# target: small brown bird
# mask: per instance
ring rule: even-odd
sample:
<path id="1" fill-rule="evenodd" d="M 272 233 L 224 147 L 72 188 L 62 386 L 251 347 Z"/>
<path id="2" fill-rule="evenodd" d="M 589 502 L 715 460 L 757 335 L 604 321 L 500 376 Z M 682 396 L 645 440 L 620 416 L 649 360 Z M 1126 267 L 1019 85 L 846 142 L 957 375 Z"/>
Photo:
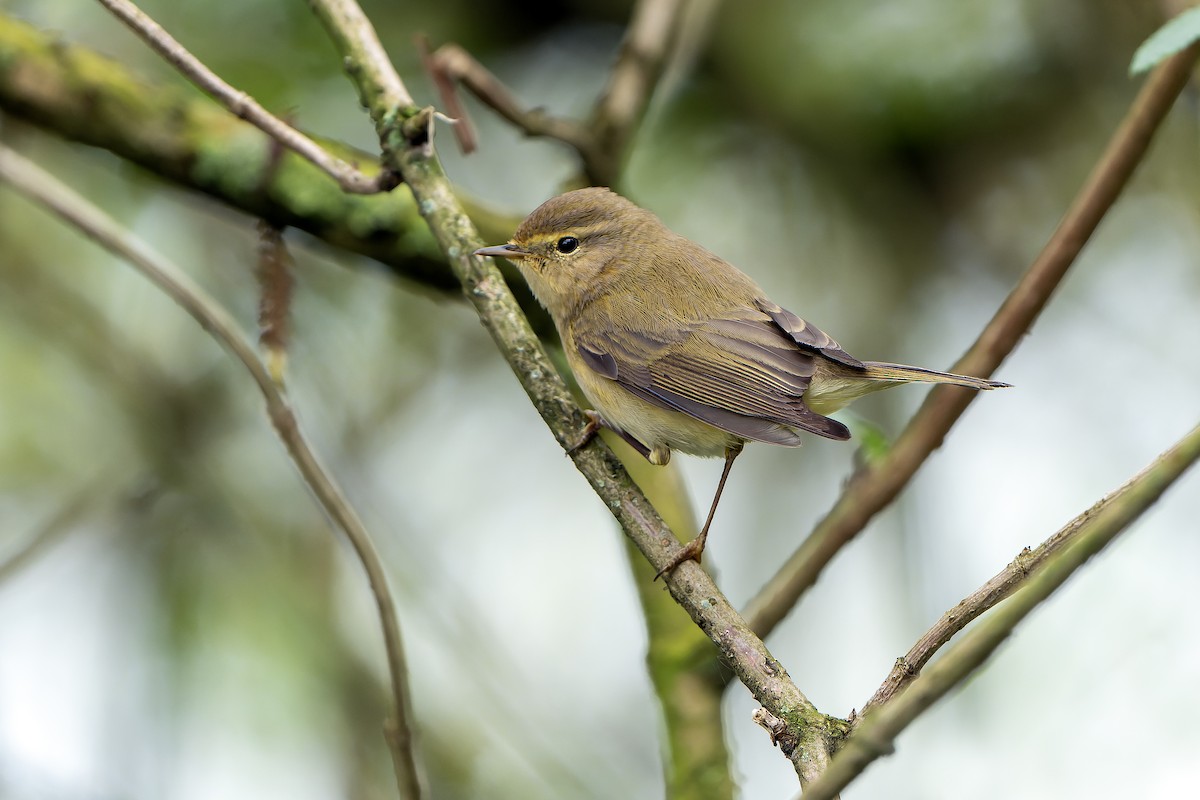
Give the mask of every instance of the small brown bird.
<path id="1" fill-rule="evenodd" d="M 851 436 L 845 425 L 826 416 L 865 394 L 906 382 L 947 383 L 985 391 L 1008 384 L 898 364 L 859 361 L 822 331 L 767 299 L 762 291 L 745 273 L 693 242 L 669 230 L 655 215 L 603 187 L 573 191 L 548 200 L 524 220 L 508 244 L 480 249 L 474 255 L 508 258 L 517 266 L 556 324 L 566 356 L 582 390 L 596 409 L 580 447 L 602 426 L 615 431 L 654 465 L 668 464 L 672 450 L 708 457 L 725 456 L 724 469 L 702 531 L 659 574 L 689 559 L 699 559 L 731 466 L 747 440 L 794 447 L 802 444 L 801 431 L 843 441 Z"/>

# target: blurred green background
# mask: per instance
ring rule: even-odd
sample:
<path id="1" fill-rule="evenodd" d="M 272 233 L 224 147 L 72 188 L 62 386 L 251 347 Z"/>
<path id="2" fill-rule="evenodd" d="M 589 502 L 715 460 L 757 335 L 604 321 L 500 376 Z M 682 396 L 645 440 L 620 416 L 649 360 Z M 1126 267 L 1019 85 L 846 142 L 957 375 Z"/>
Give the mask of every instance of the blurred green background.
<path id="1" fill-rule="evenodd" d="M 42 531 L 46 545 L 0 581 L 0 796 L 8 798 L 385 798 L 395 794 L 379 724 L 386 698 L 377 623 L 361 571 L 319 513 L 272 434 L 248 377 L 184 314 L 128 269 L 3 187 L 0 194 L 0 562 Z M 766 0 L 697 6 L 709 33 L 667 78 L 634 145 L 621 189 L 676 228 L 751 273 L 776 301 L 824 328 L 859 357 L 946 367 L 964 351 L 1046 239 L 1138 89 L 1126 70 L 1135 47 L 1164 20 L 1157 5 L 1104 1 Z M 644 671 L 645 632 L 619 532 L 548 433 L 469 309 L 301 234 L 288 234 L 299 265 L 289 377 L 304 427 L 376 535 L 391 572 L 408 645 L 421 749 L 434 798 L 661 797 L 660 711 Z M 849 547 L 768 644 L 821 710 L 844 715 L 867 700 L 893 662 L 944 610 L 1151 460 L 1197 422 L 1200 399 L 1200 237 L 1196 97 L 1189 89 L 1160 133 L 1150 157 L 1029 336 L 997 376 L 1017 388 L 980 399 L 900 501 Z M 1200 790 L 1194 678 L 1200 671 L 1200 485 L 1194 475 L 1030 620 L 984 672 L 918 722 L 845 796 L 863 798 L 1025 797 L 1195 796 Z M 450 2 L 434 4 L 363 3 L 418 102 L 434 102 L 412 36 L 462 43 L 531 105 L 583 117 L 602 86 L 629 14 L 629 3 Z M 225 78 L 307 129 L 372 151 L 375 136 L 307 4 L 264 0 L 147 1 L 141 6 Z M 64 178 L 186 269 L 254 330 L 254 221 L 168 185 L 117 159 L 0 116 L 2 138 Z M 746 602 L 830 505 L 851 468 L 855 446 L 816 440 L 800 451 L 752 446 L 731 478 L 705 561 L 735 606 Z M 564 146 L 526 139 L 470 100 L 482 150 L 463 158 L 446 128 L 437 139 L 450 176 L 464 192 L 517 219 L 560 188 L 578 166 Z M 0 11 L 106 53 L 143 75 L 174 85 L 182 80 L 94 2 L 0 0 Z M 749 718 L 754 703 L 737 684 L 725 694 L 725 719 L 743 798 L 790 798 L 795 774 Z M 914 387 L 863 400 L 855 412 L 895 435 L 926 391 Z M 706 504 L 721 465 L 680 458 L 693 497 Z"/>

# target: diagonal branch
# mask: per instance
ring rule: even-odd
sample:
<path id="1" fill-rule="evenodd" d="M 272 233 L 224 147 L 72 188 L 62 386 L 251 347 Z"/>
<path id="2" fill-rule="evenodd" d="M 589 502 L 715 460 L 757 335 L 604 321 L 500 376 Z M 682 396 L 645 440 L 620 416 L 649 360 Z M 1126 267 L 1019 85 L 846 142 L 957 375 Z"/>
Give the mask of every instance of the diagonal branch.
<path id="1" fill-rule="evenodd" d="M 1129 485 L 1102 499 L 1094 507 L 1065 526 L 1035 549 L 1024 548 L 1013 561 L 981 587 L 944 614 L 914 645 L 905 656 L 899 658 L 887 678 L 865 705 L 859 715 L 860 720 L 902 692 L 917 676 L 938 650 L 976 619 L 1009 597 L 1023 586 L 1027 577 L 1055 555 L 1072 544 L 1087 532 L 1086 523 L 1121 495 Z"/>
<path id="2" fill-rule="evenodd" d="M 250 96 L 225 82 L 194 56 L 157 23 L 129 0 L 98 0 L 110 11 L 188 79 L 238 117 L 247 121 L 326 172 L 348 193 L 369 194 L 390 190 L 397 185 L 395 177 L 385 171 L 374 177 L 365 174 L 349 163 L 333 155 L 316 142 L 269 112 Z"/>
<path id="3" fill-rule="evenodd" d="M 865 717 L 845 742 L 822 777 L 805 791 L 805 800 L 828 800 L 842 790 L 875 759 L 892 751 L 894 739 L 915 718 L 981 666 L 1029 613 L 1061 586 L 1077 570 L 1112 541 L 1158 500 L 1160 496 L 1200 458 L 1200 425 L 1128 483 L 1071 522 L 1055 536 L 1070 536 L 1071 541 L 1045 560 L 1010 599 L 953 647 L 903 692 Z"/>
<path id="4" fill-rule="evenodd" d="M 395 707 L 395 719 L 388 725 L 388 740 L 404 797 L 419 798 L 410 720 L 412 704 L 408 695 L 407 670 L 402 639 L 386 573 L 370 535 L 330 474 L 323 468 L 301 431 L 289 400 L 239 330 L 236 320 L 184 273 L 130 235 L 112 219 L 61 182 L 7 148 L 0 146 L 0 177 L 34 202 L 42 205 L 117 256 L 127 261 L 174 301 L 246 367 L 265 400 L 270 421 L 303 478 L 333 522 L 343 531 L 363 566 L 375 600 L 382 628 Z"/>
<path id="5" fill-rule="evenodd" d="M 91 513 L 103 501 L 112 499 L 113 488 L 111 476 L 101 475 L 94 478 L 74 492 L 73 496 L 23 541 L 0 558 L 0 584 L 18 573 L 44 551 L 65 537 L 80 520 Z"/>
<path id="6" fill-rule="evenodd" d="M 1159 66 L 1144 84 L 1094 169 L 1042 252 L 1026 272 L 968 352 L 950 369 L 964 374 L 990 376 L 1029 329 L 1072 264 L 1145 155 L 1158 128 L 1188 80 L 1199 51 L 1195 45 Z M 819 577 L 824 568 L 844 545 L 853 539 L 879 511 L 892 502 L 926 460 L 940 446 L 952 425 L 958 420 L 974 398 L 974 393 L 951 387 L 937 387 L 931 393 L 883 461 L 855 473 L 839 500 L 791 557 L 748 605 L 744 615 L 758 635 L 767 636 Z"/>
<path id="7" fill-rule="evenodd" d="M 386 57 L 360 46 L 352 30 L 368 23 L 351 0 L 311 0 L 315 11 L 335 40 L 379 129 L 386 153 L 406 183 L 462 285 L 465 294 L 540 413 L 566 450 L 587 422 L 552 365 L 491 260 L 471 255 L 482 244 L 452 191 L 431 143 L 432 110 L 395 107 L 386 93 L 373 89 L 384 82 L 378 74 L 392 69 Z M 688 561 L 667 576 L 668 591 L 716 645 L 719 653 L 761 704 L 786 723 L 792 746 L 788 754 L 804 785 L 820 774 L 829 758 L 831 743 L 845 733 L 847 723 L 821 714 L 796 686 L 782 666 L 752 632 L 700 566 Z M 606 445 L 598 440 L 570 455 L 632 541 L 656 569 L 666 566 L 681 546 Z"/>

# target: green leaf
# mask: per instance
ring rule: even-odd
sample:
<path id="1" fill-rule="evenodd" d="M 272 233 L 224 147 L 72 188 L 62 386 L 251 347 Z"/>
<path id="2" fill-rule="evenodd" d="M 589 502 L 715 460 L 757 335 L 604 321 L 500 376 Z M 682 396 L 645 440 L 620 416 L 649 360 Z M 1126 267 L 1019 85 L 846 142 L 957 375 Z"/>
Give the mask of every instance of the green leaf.
<path id="1" fill-rule="evenodd" d="M 1200 39 L 1200 7 L 1194 7 L 1173 18 L 1147 38 L 1135 53 L 1130 66 L 1130 75 L 1136 75 L 1146 71 Z"/>
<path id="2" fill-rule="evenodd" d="M 853 437 L 858 440 L 859 446 L 856 457 L 858 463 L 866 465 L 873 465 L 883 460 L 890 452 L 892 443 L 890 437 L 877 425 L 853 413 L 843 412 L 842 416 L 851 429 Z"/>

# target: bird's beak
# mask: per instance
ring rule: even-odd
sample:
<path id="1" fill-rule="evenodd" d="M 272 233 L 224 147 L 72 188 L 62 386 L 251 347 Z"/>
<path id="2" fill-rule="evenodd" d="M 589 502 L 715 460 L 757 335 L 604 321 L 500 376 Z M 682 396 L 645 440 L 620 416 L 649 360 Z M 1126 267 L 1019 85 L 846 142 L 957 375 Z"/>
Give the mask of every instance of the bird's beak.
<path id="1" fill-rule="evenodd" d="M 474 255 L 479 256 L 508 258 L 510 260 L 520 260 L 531 254 L 528 251 L 512 243 L 507 244 L 487 247 L 474 251 Z"/>

